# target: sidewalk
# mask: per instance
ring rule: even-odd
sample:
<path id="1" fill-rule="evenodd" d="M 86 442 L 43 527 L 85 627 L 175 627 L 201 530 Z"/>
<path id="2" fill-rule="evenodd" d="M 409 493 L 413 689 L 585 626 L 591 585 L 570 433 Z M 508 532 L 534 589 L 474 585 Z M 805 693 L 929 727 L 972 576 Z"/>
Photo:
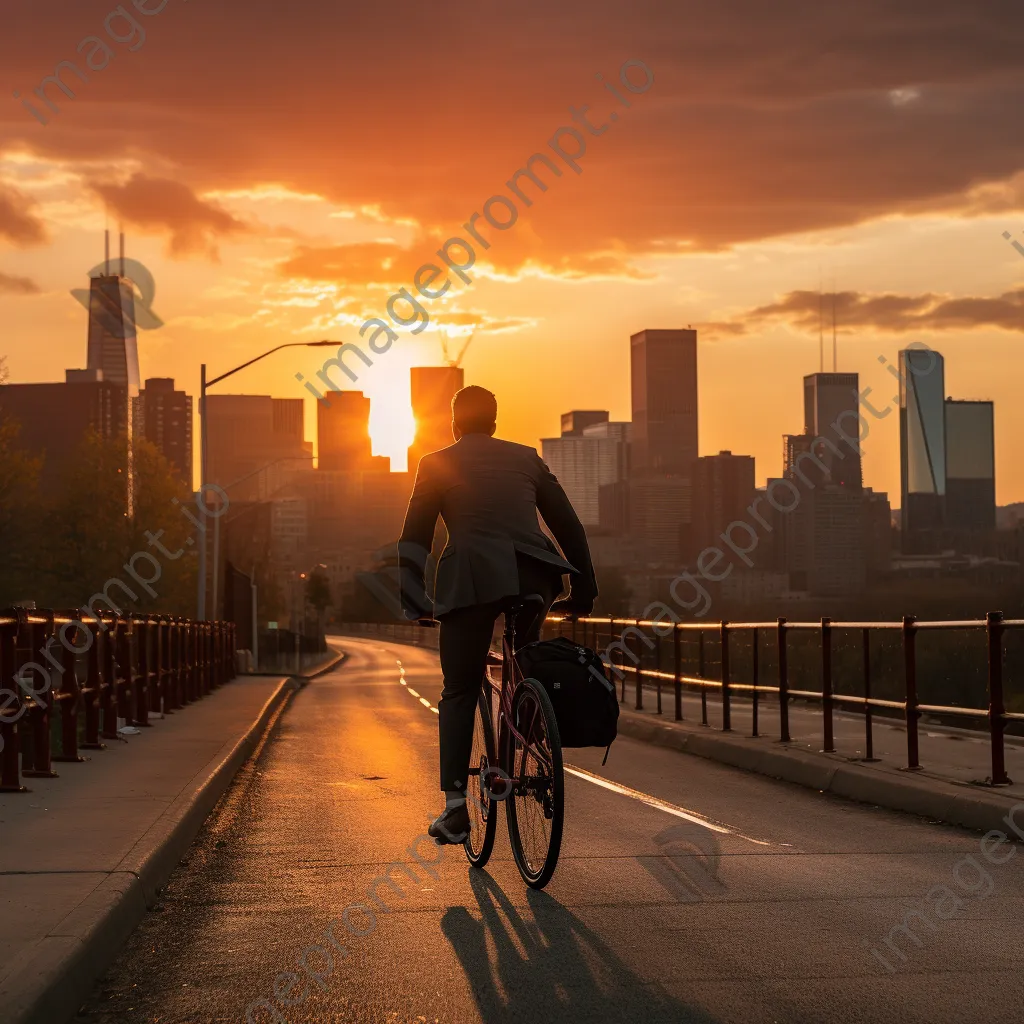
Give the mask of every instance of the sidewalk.
<path id="1" fill-rule="evenodd" d="M 162 719 L 140 733 L 92 754 L 86 763 L 56 763 L 59 779 L 27 779 L 31 793 L 0 794 L 0 1017 L 4 1024 L 61 1024 L 71 1016 L 137 924 L 189 846 L 211 810 L 297 686 L 285 678 L 239 677 L 201 700 Z"/>

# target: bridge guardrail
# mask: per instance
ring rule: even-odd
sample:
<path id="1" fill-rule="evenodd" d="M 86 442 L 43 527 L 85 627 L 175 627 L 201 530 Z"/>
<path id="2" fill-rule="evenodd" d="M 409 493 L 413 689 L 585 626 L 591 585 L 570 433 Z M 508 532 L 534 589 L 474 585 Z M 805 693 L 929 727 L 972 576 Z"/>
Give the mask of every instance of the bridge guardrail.
<path id="1" fill-rule="evenodd" d="M 1007 711 L 1004 689 L 1005 639 L 1009 631 L 1024 630 L 1024 620 L 1007 619 L 997 610 L 982 620 L 920 621 L 911 615 L 895 622 L 845 622 L 824 618 L 817 622 L 792 622 L 782 617 L 773 622 L 684 622 L 589 616 L 573 620 L 551 615 L 546 622 L 546 635 L 560 635 L 601 652 L 619 678 L 619 701 L 626 703 L 627 675 L 633 677 L 635 710 L 644 710 L 644 687 L 652 687 L 658 715 L 662 713 L 662 684 L 672 684 L 674 721 L 683 721 L 683 692 L 700 692 L 702 725 L 708 726 L 708 692 L 719 693 L 723 732 L 732 730 L 732 700 L 735 695 L 750 696 L 753 736 L 759 736 L 759 711 L 765 695 L 776 698 L 779 716 L 779 741 L 790 742 L 789 707 L 795 698 L 821 706 L 823 751 L 835 753 L 834 712 L 838 707 L 864 714 L 865 761 L 874 761 L 873 712 L 899 713 L 906 725 L 906 770 L 920 770 L 919 719 L 928 714 L 981 725 L 989 735 L 991 774 L 987 782 L 994 786 L 1011 785 L 1005 766 L 1005 734 L 1008 726 L 1024 723 L 1024 713 Z M 919 700 L 918 639 L 922 633 L 964 630 L 984 636 L 986 707 L 930 703 Z M 873 694 L 873 635 L 882 633 L 899 639 L 902 694 L 897 700 Z M 839 693 L 834 686 L 834 637 L 838 631 L 860 635 L 860 694 Z M 820 690 L 791 685 L 791 638 L 801 633 L 817 636 L 816 666 Z M 438 631 L 407 622 L 345 624 L 347 628 L 365 635 L 407 640 L 436 649 Z M 761 641 L 769 634 L 773 637 L 774 679 L 769 681 L 764 670 Z M 735 648 L 739 637 L 745 638 L 744 678 L 736 671 Z M 684 657 L 683 643 L 692 639 L 697 650 Z M 709 657 L 709 635 L 717 645 L 717 661 Z M 695 671 L 687 671 L 686 661 L 695 662 Z M 647 649 L 646 665 L 641 640 Z M 664 648 L 672 646 L 668 659 Z"/>
<path id="2" fill-rule="evenodd" d="M 138 728 L 148 728 L 151 713 L 169 714 L 199 699 L 235 677 L 235 624 L 226 622 L 202 622 L 161 614 L 99 612 L 93 617 L 80 612 L 12 608 L 0 612 L 0 792 L 25 792 L 22 778 L 57 777 L 53 763 L 83 761 L 80 751 L 105 749 L 104 740 L 117 740 L 118 719 Z M 56 753 L 52 738 L 54 717 L 60 718 Z M 22 752 L 22 739 L 28 739 L 29 750 Z"/>

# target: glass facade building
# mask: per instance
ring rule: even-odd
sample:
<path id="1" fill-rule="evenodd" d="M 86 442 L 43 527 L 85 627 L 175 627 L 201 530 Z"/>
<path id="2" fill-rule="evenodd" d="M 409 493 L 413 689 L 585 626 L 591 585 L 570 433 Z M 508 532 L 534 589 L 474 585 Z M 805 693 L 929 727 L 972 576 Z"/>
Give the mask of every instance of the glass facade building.
<path id="1" fill-rule="evenodd" d="M 899 376 L 902 529 L 904 533 L 938 529 L 943 526 L 946 488 L 946 435 L 944 361 L 940 354 L 926 348 L 909 348 L 899 352 Z"/>
<path id="2" fill-rule="evenodd" d="M 947 399 L 945 403 L 946 454 L 946 527 L 956 530 L 994 530 L 996 523 L 994 428 L 994 407 L 992 401 L 964 401 Z"/>

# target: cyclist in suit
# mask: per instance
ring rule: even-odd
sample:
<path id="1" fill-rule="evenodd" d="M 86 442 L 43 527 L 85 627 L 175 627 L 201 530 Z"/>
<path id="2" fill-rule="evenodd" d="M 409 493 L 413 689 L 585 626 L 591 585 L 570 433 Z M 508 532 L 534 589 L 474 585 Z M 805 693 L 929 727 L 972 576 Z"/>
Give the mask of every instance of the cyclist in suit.
<path id="1" fill-rule="evenodd" d="M 409 619 L 432 617 L 440 621 L 439 651 L 444 686 L 439 703 L 440 780 L 447 807 L 427 831 L 439 843 L 462 842 L 469 830 L 466 789 L 476 707 L 496 618 L 511 598 L 541 594 L 544 606 L 524 612 L 515 629 L 523 644 L 539 639 L 541 625 L 562 588 L 562 575 L 571 577 L 570 595 L 555 607 L 573 614 L 590 614 L 598 591 L 586 533 L 560 484 L 533 448 L 495 438 L 497 407 L 495 396 L 484 388 L 471 386 L 458 391 L 452 402 L 452 425 L 455 444 L 421 458 L 399 545 L 399 564 L 404 612 Z M 424 576 L 438 515 L 442 518 L 449 537 L 437 565 L 433 600 L 426 595 Z M 538 513 L 556 540 L 558 547 L 541 529 Z"/>

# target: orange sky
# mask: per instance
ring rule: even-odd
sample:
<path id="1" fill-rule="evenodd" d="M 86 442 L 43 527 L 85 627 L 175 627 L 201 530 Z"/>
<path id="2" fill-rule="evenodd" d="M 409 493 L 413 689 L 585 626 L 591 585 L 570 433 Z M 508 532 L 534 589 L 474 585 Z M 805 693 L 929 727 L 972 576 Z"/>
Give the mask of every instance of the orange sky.
<path id="1" fill-rule="evenodd" d="M 407 367 L 439 359 L 438 326 L 477 331 L 465 362 L 467 380 L 491 387 L 501 402 L 500 433 L 530 443 L 556 432 L 560 411 L 603 406 L 628 419 L 628 335 L 646 327 L 700 327 L 701 452 L 726 448 L 755 455 L 760 479 L 781 469 L 781 434 L 801 429 L 801 377 L 818 366 L 818 284 L 838 290 L 839 368 L 856 371 L 884 402 L 895 393 L 878 357 L 920 340 L 944 353 L 949 394 L 996 400 L 998 501 L 1024 500 L 1024 469 L 1014 447 L 1023 434 L 1024 259 L 1002 235 L 1024 242 L 1023 11 L 997 2 L 700 2 L 390 5 L 367 9 L 314 0 L 295 6 L 221 0 L 138 0 L 108 22 L 111 0 L 8 0 L 2 48 L 10 98 L 0 110 L 0 342 L 14 381 L 55 380 L 86 357 L 83 311 L 70 295 L 102 255 L 102 229 L 125 224 L 131 255 L 152 270 L 163 328 L 139 336 L 143 375 L 174 377 L 194 395 L 202 360 L 214 375 L 285 339 L 349 340 L 450 236 L 536 152 L 584 105 L 604 134 L 588 135 L 578 175 L 567 167 L 506 232 L 486 228 L 492 244 L 469 275 L 430 305 L 432 326 L 416 337 L 406 331 L 358 382 L 373 397 L 377 453 L 399 456 L 409 432 Z M 233 390 L 306 396 L 294 373 L 313 377 L 325 353 L 293 349 L 233 378 Z M 875 424 L 865 444 L 866 482 L 898 492 L 898 433 L 893 417 Z M 59 113 L 33 101 L 50 119 L 44 127 L 20 103 L 61 60 L 75 60 L 87 81 L 64 69 L 74 100 L 48 88 Z M 629 59 L 646 61 L 655 83 L 643 94 L 626 94 L 618 70 Z M 594 77 L 599 74 L 628 98 L 628 110 Z"/>

